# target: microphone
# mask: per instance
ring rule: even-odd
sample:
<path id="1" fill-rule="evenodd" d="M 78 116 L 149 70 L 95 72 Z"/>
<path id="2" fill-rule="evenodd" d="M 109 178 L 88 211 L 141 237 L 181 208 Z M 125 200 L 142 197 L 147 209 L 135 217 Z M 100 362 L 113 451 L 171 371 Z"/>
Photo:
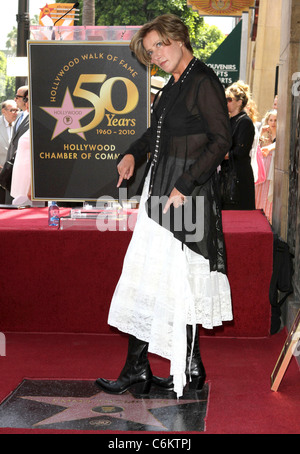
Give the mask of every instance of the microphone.
<path id="1" fill-rule="evenodd" d="M 54 28 L 57 22 L 59 21 L 69 13 L 75 8 L 77 8 L 79 6 L 79 2 L 76 2 L 72 7 L 71 9 L 70 9 L 64 14 L 54 22 L 53 26 L 52 35 L 51 39 L 54 40 L 55 40 L 55 33 Z"/>

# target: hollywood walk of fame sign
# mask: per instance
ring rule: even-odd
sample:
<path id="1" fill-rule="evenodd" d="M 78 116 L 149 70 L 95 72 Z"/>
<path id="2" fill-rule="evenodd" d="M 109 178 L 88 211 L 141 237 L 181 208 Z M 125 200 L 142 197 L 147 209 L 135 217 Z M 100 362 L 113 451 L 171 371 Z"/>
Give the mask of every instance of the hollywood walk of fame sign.
<path id="1" fill-rule="evenodd" d="M 255 0 L 187 0 L 187 5 L 198 11 L 201 16 L 209 16 L 207 15 L 216 16 L 241 16 L 243 12 L 249 11 L 249 8 L 255 6 Z"/>
<path id="2" fill-rule="evenodd" d="M 149 394 L 145 396 L 136 396 L 128 391 L 121 395 L 110 395 L 100 390 L 93 381 L 51 380 L 31 380 L 25 379 L 8 397 L 0 406 L 0 427 L 6 427 L 40 429 L 55 429 L 92 430 L 105 431 L 109 430 L 162 432 L 173 431 L 192 431 L 201 432 L 205 430 L 205 422 L 209 388 L 207 383 L 200 392 L 187 390 L 182 398 L 177 399 L 175 393 L 157 388 L 153 385 Z"/>
<path id="3" fill-rule="evenodd" d="M 118 199 L 116 162 L 118 158 L 147 128 L 149 123 L 150 105 L 149 87 L 150 74 L 131 53 L 128 42 L 29 41 L 28 47 L 29 65 L 31 147 L 32 153 L 32 200 L 82 201 L 108 197 Z"/>

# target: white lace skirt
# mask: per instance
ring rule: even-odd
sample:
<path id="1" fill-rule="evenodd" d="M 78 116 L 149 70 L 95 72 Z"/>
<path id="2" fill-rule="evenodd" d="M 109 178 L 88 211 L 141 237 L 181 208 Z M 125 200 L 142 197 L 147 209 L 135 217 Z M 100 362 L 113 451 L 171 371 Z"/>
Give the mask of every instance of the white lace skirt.
<path id="1" fill-rule="evenodd" d="M 205 328 L 210 329 L 232 319 L 231 297 L 229 283 L 226 275 L 218 272 L 210 272 L 209 261 L 202 256 L 195 253 L 175 239 L 172 233 L 149 218 L 144 207 L 148 190 L 149 178 L 148 174 L 140 203 L 140 207 L 137 221 L 132 238 L 125 256 L 121 275 L 113 296 L 109 313 L 108 323 L 123 332 L 133 335 L 139 339 L 149 343 L 149 352 L 157 354 L 170 360 L 170 374 L 173 375 L 174 387 L 177 397 L 181 397 L 186 380 L 186 351 L 187 347 L 186 332 L 186 324 L 194 325 L 200 324 Z"/>

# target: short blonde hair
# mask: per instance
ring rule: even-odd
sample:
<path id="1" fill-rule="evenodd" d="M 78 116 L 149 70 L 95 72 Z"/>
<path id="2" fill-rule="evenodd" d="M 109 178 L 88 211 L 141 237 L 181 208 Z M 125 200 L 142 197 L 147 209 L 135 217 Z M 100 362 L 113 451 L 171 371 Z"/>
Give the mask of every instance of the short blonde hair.
<path id="1" fill-rule="evenodd" d="M 155 30 L 158 34 L 164 45 L 171 45 L 170 40 L 183 42 L 189 51 L 193 52 L 190 41 L 189 32 L 187 27 L 180 18 L 172 14 L 166 14 L 157 17 L 153 20 L 145 24 L 133 37 L 130 44 L 130 48 L 134 53 L 139 61 L 143 64 L 147 66 L 151 65 L 151 60 L 143 45 L 143 40 L 149 32 Z"/>

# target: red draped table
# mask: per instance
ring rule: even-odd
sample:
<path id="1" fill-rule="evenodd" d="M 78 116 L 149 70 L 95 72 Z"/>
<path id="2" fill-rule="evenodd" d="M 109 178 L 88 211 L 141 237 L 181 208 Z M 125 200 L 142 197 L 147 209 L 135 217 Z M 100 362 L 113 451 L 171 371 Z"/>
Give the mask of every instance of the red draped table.
<path id="1" fill-rule="evenodd" d="M 107 325 L 107 317 L 111 298 L 121 272 L 124 256 L 132 233 L 130 229 L 119 231 L 100 231 L 95 228 L 86 230 L 83 226 L 75 229 L 71 228 L 60 230 L 47 225 L 47 208 L 30 208 L 17 210 L 1 209 L 0 214 L 1 258 L 0 332 L 47 332 L 92 333 L 115 333 L 116 331 Z M 270 323 L 270 305 L 268 297 L 273 263 L 273 236 L 269 223 L 261 211 L 223 211 L 223 226 L 227 256 L 228 277 L 231 286 L 234 320 L 212 330 L 201 330 L 201 335 L 213 335 L 237 337 L 263 337 L 269 335 Z M 60 213 L 66 217 L 71 209 L 63 208 Z"/>

